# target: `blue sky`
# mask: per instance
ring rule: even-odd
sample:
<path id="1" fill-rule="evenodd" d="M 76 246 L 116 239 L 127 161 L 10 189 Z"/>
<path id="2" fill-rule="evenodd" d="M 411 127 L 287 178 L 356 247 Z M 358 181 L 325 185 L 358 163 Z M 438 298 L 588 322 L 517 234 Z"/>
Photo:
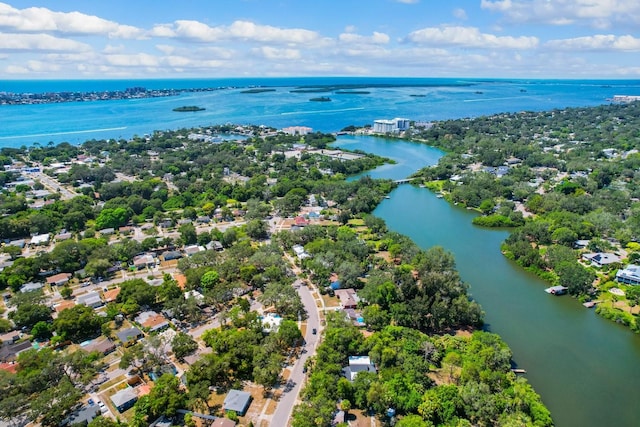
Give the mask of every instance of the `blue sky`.
<path id="1" fill-rule="evenodd" d="M 311 0 L 95 0 L 4 1 L 0 0 L 0 79 L 206 77 L 335 76 L 489 77 L 508 78 L 640 78 L 640 0 Z"/>

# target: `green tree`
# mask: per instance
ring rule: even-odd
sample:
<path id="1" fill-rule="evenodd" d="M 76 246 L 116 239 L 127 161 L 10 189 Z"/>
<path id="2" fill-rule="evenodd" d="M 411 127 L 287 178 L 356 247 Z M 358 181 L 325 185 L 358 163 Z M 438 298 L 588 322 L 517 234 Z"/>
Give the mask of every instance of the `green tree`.
<path id="1" fill-rule="evenodd" d="M 176 357 L 177 358 L 182 361 L 187 356 L 194 353 L 198 349 L 198 345 L 196 341 L 189 335 L 183 332 L 178 332 L 171 342 L 173 352 Z"/>
<path id="2" fill-rule="evenodd" d="M 194 225 L 191 223 L 181 224 L 178 230 L 180 233 L 183 244 L 188 245 L 195 244 L 197 241 L 197 232 Z"/>
<path id="3" fill-rule="evenodd" d="M 66 309 L 59 313 L 57 318 L 53 321 L 53 328 L 57 334 L 78 343 L 88 338 L 93 338 L 101 333 L 102 318 L 90 307 L 82 305 L 76 305 L 76 306 Z"/>
<path id="4" fill-rule="evenodd" d="M 151 418 L 154 419 L 162 415 L 169 417 L 173 417 L 177 414 L 177 410 L 184 408 L 186 401 L 186 394 L 180 386 L 180 381 L 176 376 L 169 374 L 163 374 L 156 382 L 149 395 L 149 407 Z"/>
<path id="5" fill-rule="evenodd" d="M 60 289 L 60 295 L 61 295 L 63 299 L 68 299 L 73 295 L 73 291 L 67 284 Z"/>
<path id="6" fill-rule="evenodd" d="M 52 328 L 50 323 L 42 321 L 40 321 L 35 324 L 31 330 L 31 333 L 35 339 L 40 340 L 46 340 L 52 336 L 51 332 Z"/>
<path id="7" fill-rule="evenodd" d="M 207 290 L 211 290 L 220 282 L 220 278 L 219 273 L 215 270 L 209 270 L 203 274 L 200 280 L 200 284 L 203 289 Z"/>

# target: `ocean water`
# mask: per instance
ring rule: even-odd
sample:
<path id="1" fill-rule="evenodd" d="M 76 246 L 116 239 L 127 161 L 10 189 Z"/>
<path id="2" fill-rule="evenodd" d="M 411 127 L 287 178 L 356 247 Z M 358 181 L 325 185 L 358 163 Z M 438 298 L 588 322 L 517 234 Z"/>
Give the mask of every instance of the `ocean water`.
<path id="1" fill-rule="evenodd" d="M 203 79 L 147 80 L 92 80 L 26 81 L 16 80 L 0 82 L 0 92 L 31 93 L 70 91 L 111 91 L 140 86 L 150 89 L 221 88 L 205 92 L 186 92 L 172 97 L 33 105 L 0 105 L 0 147 L 15 147 L 64 142 L 77 144 L 89 139 L 118 139 L 147 134 L 155 130 L 177 129 L 228 123 L 262 124 L 278 128 L 299 125 L 322 131 L 337 131 L 348 125 L 371 124 L 375 119 L 403 117 L 418 121 L 427 121 L 479 116 L 502 112 L 511 112 L 606 104 L 615 95 L 640 95 L 640 80 L 593 81 L 589 80 L 509 80 L 418 78 L 324 78 Z M 295 93 L 290 91 L 301 86 L 346 84 L 386 86 L 363 88 L 369 94 Z M 186 105 L 204 106 L 205 111 L 186 113 L 173 112 L 173 108 Z M 255 86 L 267 86 L 276 90 L 271 92 L 243 94 L 241 90 Z M 328 95 L 332 102 L 310 102 L 309 98 Z"/>

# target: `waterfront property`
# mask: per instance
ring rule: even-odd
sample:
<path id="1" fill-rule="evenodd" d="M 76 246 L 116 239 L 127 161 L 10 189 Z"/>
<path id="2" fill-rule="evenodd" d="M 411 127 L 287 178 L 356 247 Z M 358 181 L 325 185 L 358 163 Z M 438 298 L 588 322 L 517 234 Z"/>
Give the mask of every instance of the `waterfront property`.
<path id="1" fill-rule="evenodd" d="M 374 121 L 373 130 L 374 133 L 397 133 L 405 131 L 409 129 L 410 123 L 410 119 L 400 118 L 395 118 L 390 120 L 384 119 L 379 119 Z"/>
<path id="2" fill-rule="evenodd" d="M 616 274 L 616 281 L 627 284 L 632 285 L 640 285 L 640 265 L 629 264 L 626 268 L 618 270 Z"/>

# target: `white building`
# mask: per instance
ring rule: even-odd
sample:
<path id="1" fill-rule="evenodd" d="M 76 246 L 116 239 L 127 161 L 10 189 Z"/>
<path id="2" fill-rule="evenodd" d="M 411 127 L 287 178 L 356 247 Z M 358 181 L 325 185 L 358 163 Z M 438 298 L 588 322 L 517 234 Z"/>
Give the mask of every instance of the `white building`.
<path id="1" fill-rule="evenodd" d="M 408 130 L 410 125 L 410 120 L 403 118 L 395 118 L 390 120 L 386 119 L 379 119 L 374 121 L 373 132 L 378 133 L 396 133 Z"/>
<path id="2" fill-rule="evenodd" d="M 309 127 L 301 126 L 290 126 L 292 127 L 287 127 L 282 129 L 282 133 L 283 132 L 290 135 L 305 135 L 313 132 L 313 129 Z"/>

